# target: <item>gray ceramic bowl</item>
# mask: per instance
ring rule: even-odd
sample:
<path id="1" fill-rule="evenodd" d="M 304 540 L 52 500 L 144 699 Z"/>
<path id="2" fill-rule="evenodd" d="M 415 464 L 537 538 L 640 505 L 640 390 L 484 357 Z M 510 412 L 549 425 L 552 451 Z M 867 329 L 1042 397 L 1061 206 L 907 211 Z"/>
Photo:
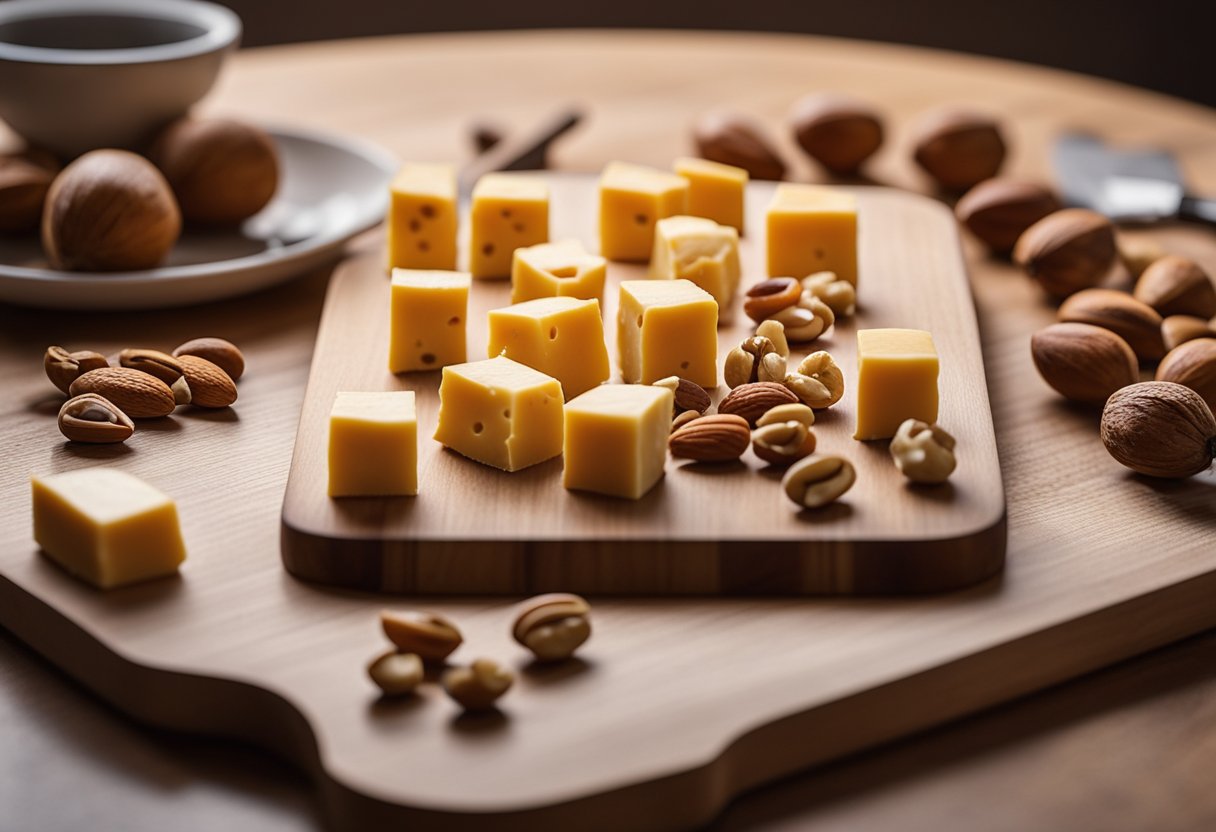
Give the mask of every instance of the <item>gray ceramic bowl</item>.
<path id="1" fill-rule="evenodd" d="M 212 86 L 228 53 L 237 45 L 242 30 L 239 18 L 227 8 L 198 0 L 9 0 L 0 3 L 0 118 L 28 142 L 69 158 L 99 147 L 136 147 L 168 122 L 186 113 Z"/>

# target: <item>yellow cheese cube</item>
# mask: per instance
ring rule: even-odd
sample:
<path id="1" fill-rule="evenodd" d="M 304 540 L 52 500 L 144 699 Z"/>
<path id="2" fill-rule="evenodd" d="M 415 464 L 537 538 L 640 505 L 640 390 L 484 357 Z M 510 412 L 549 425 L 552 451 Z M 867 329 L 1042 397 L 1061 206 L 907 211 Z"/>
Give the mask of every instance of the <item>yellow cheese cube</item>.
<path id="1" fill-rule="evenodd" d="M 740 281 L 741 271 L 738 248 L 738 233 L 735 229 L 700 217 L 676 216 L 660 220 L 656 225 L 655 244 L 650 266 L 650 278 L 655 279 L 688 279 L 712 295 L 719 305 L 719 322 L 726 323 L 731 321 L 735 294 Z"/>
<path id="2" fill-rule="evenodd" d="M 512 272 L 513 253 L 518 248 L 547 242 L 549 238 L 549 194 L 547 185 L 540 178 L 512 173 L 492 173 L 480 177 L 472 192 L 470 250 L 469 268 L 474 278 L 508 278 Z"/>
<path id="3" fill-rule="evenodd" d="M 412 163 L 403 166 L 392 183 L 387 227 L 388 268 L 436 269 L 451 270 L 456 268 L 458 213 L 456 172 L 453 165 Z"/>
<path id="4" fill-rule="evenodd" d="M 512 286 L 511 303 L 518 303 L 539 298 L 565 296 L 586 299 L 598 299 L 602 297 L 606 273 L 606 261 L 603 257 L 587 253 L 580 242 L 575 239 L 515 249 L 512 267 Z"/>
<path id="5" fill-rule="evenodd" d="M 517 471 L 559 455 L 562 449 L 563 423 L 563 402 L 561 386 L 554 378 L 502 356 L 486 360 L 445 367 L 439 391 L 440 399 L 439 423 L 434 438 L 447 447 L 469 458 L 506 471 Z"/>
<path id="6" fill-rule="evenodd" d="M 157 489 L 131 474 L 116 469 L 97 467 L 32 478 L 34 538 L 46 555 L 67 571 L 100 588 L 107 589 L 175 573 L 186 556 L 175 503 Z"/>
<path id="7" fill-rule="evenodd" d="M 567 403 L 565 410 L 565 431 L 563 485 L 567 488 L 632 499 L 639 499 L 658 482 L 664 472 L 673 408 L 673 393 L 665 388 L 643 385 L 603 385 L 590 390 Z"/>
<path id="8" fill-rule="evenodd" d="M 445 365 L 465 362 L 467 357 L 466 330 L 468 298 L 471 280 L 467 273 L 446 271 L 419 271 L 396 269 L 391 276 L 389 370 L 394 373 L 422 370 L 436 370 Z"/>
<path id="9" fill-rule="evenodd" d="M 559 380 L 566 400 L 606 381 L 610 376 L 609 362 L 598 301 L 563 297 L 537 299 L 490 311 L 488 316 L 489 324 L 488 354 L 492 357 L 501 354 Z"/>
<path id="10" fill-rule="evenodd" d="M 783 184 L 778 186 L 766 214 L 767 232 L 767 268 L 769 276 L 790 276 L 800 279 L 815 272 L 832 271 L 841 279 L 856 285 L 858 277 L 857 237 L 858 233 L 857 201 L 853 194 L 834 188 L 796 184 Z"/>
<path id="11" fill-rule="evenodd" d="M 927 331 L 904 329 L 872 329 L 858 331 L 858 378 L 856 440 L 891 438 L 904 421 L 911 418 L 932 424 L 936 422 L 938 414 L 938 357 L 931 334 Z"/>
<path id="12" fill-rule="evenodd" d="M 649 384 L 659 379 L 676 375 L 709 389 L 717 387 L 717 303 L 711 295 L 687 279 L 658 281 L 650 280 L 623 281 L 620 286 L 618 321 L 618 362 L 625 382 Z"/>
<path id="13" fill-rule="evenodd" d="M 330 413 L 328 447 L 328 495 L 334 497 L 381 496 L 409 496 L 418 494 L 417 456 L 418 452 L 414 391 L 386 391 L 382 392 L 338 392 Z"/>
<path id="14" fill-rule="evenodd" d="M 652 254 L 655 223 L 661 218 L 687 213 L 689 187 L 687 180 L 674 174 L 646 167 L 613 161 L 606 166 L 601 176 L 599 188 L 600 204 L 600 254 L 611 260 L 644 262 Z"/>
<path id="15" fill-rule="evenodd" d="M 703 159 L 686 157 L 676 159 L 673 170 L 689 182 L 688 213 L 693 216 L 708 218 L 720 224 L 734 227 L 741 236 L 744 232 L 744 218 L 745 190 L 749 179 L 747 171 L 737 167 Z"/>

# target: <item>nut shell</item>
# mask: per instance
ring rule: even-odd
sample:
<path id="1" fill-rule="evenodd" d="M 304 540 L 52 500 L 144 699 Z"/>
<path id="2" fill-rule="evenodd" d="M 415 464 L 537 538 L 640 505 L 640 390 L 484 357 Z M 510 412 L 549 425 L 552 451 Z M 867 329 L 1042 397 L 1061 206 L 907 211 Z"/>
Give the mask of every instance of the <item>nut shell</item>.
<path id="1" fill-rule="evenodd" d="M 1070 296 L 1058 309 L 1059 321 L 1087 323 L 1110 330 L 1125 340 L 1141 361 L 1156 361 L 1165 354 L 1160 317 L 1152 308 L 1138 301 L 1126 293 L 1107 289 L 1087 289 Z"/>
<path id="2" fill-rule="evenodd" d="M 1101 405 L 1116 391 L 1139 380 L 1136 354 L 1123 338 L 1107 329 L 1089 324 L 1071 322 L 1053 324 L 1034 334 L 1031 339 L 1032 357 L 1041 377 L 1060 395 L 1072 401 Z"/>
<path id="3" fill-rule="evenodd" d="M 89 393 L 94 393 L 110 401 L 132 419 L 157 418 L 170 414 L 176 407 L 174 394 L 168 385 L 155 377 L 141 371 L 120 367 L 107 367 L 86 372 L 71 384 L 69 394 L 74 397 Z"/>
<path id="4" fill-rule="evenodd" d="M 1018 239 L 1013 250 L 1013 259 L 1053 297 L 1066 297 L 1078 291 L 1098 285 L 1114 265 L 1117 255 L 1114 226 L 1107 217 L 1087 209 L 1071 208 L 1052 213 L 1031 225 Z"/>
<path id="5" fill-rule="evenodd" d="M 178 346 L 173 352 L 174 356 L 192 355 L 210 361 L 221 368 L 235 382 L 241 378 L 245 370 L 244 356 L 236 345 L 229 341 L 216 337 L 203 337 L 188 341 Z"/>
<path id="6" fill-rule="evenodd" d="M 1157 369 L 1155 378 L 1159 381 L 1172 382 L 1186 386 L 1200 395 L 1211 410 L 1216 411 L 1216 338 L 1204 338 L 1186 342 L 1171 350 L 1161 362 Z"/>
<path id="7" fill-rule="evenodd" d="M 1171 255 L 1157 259 L 1144 270 L 1137 282 L 1134 291 L 1135 298 L 1155 309 L 1161 316 L 1188 315 L 1208 320 L 1216 315 L 1216 287 L 1209 275 L 1194 261 L 1181 256 Z"/>
<path id="8" fill-rule="evenodd" d="M 226 372 L 208 360 L 191 355 L 181 355 L 177 359 L 181 366 L 191 393 L 191 404 L 205 408 L 221 408 L 230 406 L 237 400 L 237 390 L 235 384 Z"/>
<path id="9" fill-rule="evenodd" d="M 71 384 L 81 375 L 92 370 L 109 367 L 109 361 L 104 355 L 91 351 L 81 351 L 69 353 L 66 349 L 58 346 L 50 346 L 44 355 L 44 370 L 50 381 L 65 394 L 69 393 Z"/>
<path id="10" fill-rule="evenodd" d="M 107 444 L 123 442 L 134 433 L 134 423 L 125 413 L 107 399 L 96 394 L 87 393 L 70 399 L 64 403 L 59 412 L 57 421 L 60 432 L 70 441 L 91 444 Z"/>
<path id="11" fill-rule="evenodd" d="M 795 105 L 791 117 L 791 123 L 796 141 L 808 155 L 829 171 L 838 175 L 854 175 L 866 160 L 880 148 L 884 139 L 884 130 L 881 117 L 875 108 L 855 98 L 836 94 L 817 94 L 804 97 Z"/>
<path id="12" fill-rule="evenodd" d="M 1127 386 L 1110 397 L 1103 411 L 1100 430 L 1101 438 L 1109 453 L 1120 463 L 1138 473 L 1158 478 L 1185 478 L 1202 472 L 1209 468 L 1216 453 L 1216 418 L 1201 397 L 1190 388 L 1169 382 L 1152 381 Z"/>
<path id="13" fill-rule="evenodd" d="M 1002 254 L 1011 251 L 1020 235 L 1037 221 L 1061 208 L 1059 201 L 1052 191 L 1039 183 L 1000 177 L 981 182 L 968 191 L 955 205 L 957 219 L 993 251 Z"/>
<path id="14" fill-rule="evenodd" d="M 997 122 L 989 116 L 971 110 L 948 108 L 931 112 L 922 117 L 914 129 L 914 160 L 944 191 L 961 192 L 997 175 L 1005 159 L 1006 147 L 1002 132 Z"/>
<path id="15" fill-rule="evenodd" d="M 786 166 L 757 122 L 740 114 L 723 111 L 711 111 L 698 118 L 693 128 L 694 140 L 698 154 L 703 158 L 745 169 L 753 179 L 780 180 L 785 176 Z"/>

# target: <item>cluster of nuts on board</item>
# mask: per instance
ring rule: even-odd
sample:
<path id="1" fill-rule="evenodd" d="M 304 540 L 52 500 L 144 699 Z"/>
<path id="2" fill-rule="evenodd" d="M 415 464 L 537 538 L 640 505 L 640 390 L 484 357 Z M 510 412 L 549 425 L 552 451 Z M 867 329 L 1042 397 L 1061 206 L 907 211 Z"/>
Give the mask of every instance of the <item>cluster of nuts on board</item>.
<path id="1" fill-rule="evenodd" d="M 440 677 L 441 686 L 466 711 L 485 711 L 495 707 L 497 701 L 513 684 L 514 674 L 492 659 L 480 658 L 465 666 L 446 666 L 447 659 L 463 642 L 463 637 L 456 625 L 443 616 L 433 613 L 402 613 L 383 611 L 380 617 L 381 627 L 394 648 L 374 659 L 367 667 L 369 675 L 385 696 L 401 696 L 413 693 L 427 678 L 427 666 L 444 669 Z M 570 658 L 591 636 L 590 605 L 579 595 L 553 593 L 534 597 L 522 603 L 517 611 L 512 628 L 513 638 L 530 651 L 538 662 L 560 662 Z"/>
<path id="2" fill-rule="evenodd" d="M 44 369 L 51 382 L 68 397 L 58 412 L 58 428 L 69 441 L 90 444 L 124 443 L 135 431 L 134 420 L 165 417 L 181 404 L 205 408 L 223 408 L 235 403 L 237 396 L 236 382 L 245 371 L 244 356 L 234 344 L 221 338 L 206 337 L 191 340 L 179 345 L 171 354 L 149 349 L 125 349 L 111 359 L 95 351 L 70 352 L 59 346 L 50 346 L 44 354 Z"/>
<path id="3" fill-rule="evenodd" d="M 185 118 L 169 125 L 146 147 L 144 156 L 116 148 L 89 151 L 61 169 L 59 160 L 38 148 L 0 156 L 0 233 L 40 233 L 44 252 L 52 268 L 79 271 L 121 271 L 153 268 L 163 262 L 176 243 L 184 221 L 209 226 L 235 225 L 257 213 L 271 200 L 279 184 L 278 154 L 271 136 L 257 127 L 233 120 Z"/>

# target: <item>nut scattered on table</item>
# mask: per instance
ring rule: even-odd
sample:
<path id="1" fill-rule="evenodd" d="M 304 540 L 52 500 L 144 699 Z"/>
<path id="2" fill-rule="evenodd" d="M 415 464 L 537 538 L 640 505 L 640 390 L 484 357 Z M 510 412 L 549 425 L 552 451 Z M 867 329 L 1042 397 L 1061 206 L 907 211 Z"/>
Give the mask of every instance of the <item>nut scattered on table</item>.
<path id="1" fill-rule="evenodd" d="M 93 370 L 110 367 L 107 358 L 99 353 L 85 350 L 70 353 L 61 346 L 49 346 L 44 355 L 44 369 L 48 378 L 58 389 L 67 395 L 73 382 L 82 375 Z"/>
<path id="2" fill-rule="evenodd" d="M 799 364 L 795 372 L 788 374 L 783 381 L 784 385 L 804 404 L 814 409 L 825 409 L 834 405 L 843 397 L 845 386 L 843 373 L 830 354 L 825 351 L 816 351 L 806 356 Z"/>
<path id="3" fill-rule="evenodd" d="M 781 422 L 771 422 L 763 426 L 759 425 L 752 433 L 752 449 L 756 456 L 764 461 L 776 466 L 787 466 L 813 453 L 817 442 L 815 433 L 805 422 L 796 420 Z"/>
<path id="4" fill-rule="evenodd" d="M 849 461 L 839 456 L 820 456 L 807 458 L 797 463 L 788 470 L 782 480 L 782 487 L 787 497 L 797 505 L 806 508 L 820 508 L 837 500 L 852 487 L 856 479 L 855 469 Z"/>
<path id="5" fill-rule="evenodd" d="M 701 414 L 691 410 L 686 410 L 676 415 L 672 420 L 671 431 L 673 433 L 689 423 L 701 417 Z"/>
<path id="6" fill-rule="evenodd" d="M 1113 392 L 1139 380 L 1138 363 L 1135 353 L 1123 338 L 1107 329 L 1084 323 L 1055 323 L 1034 334 L 1031 339 L 1032 358 L 1041 377 L 1060 395 L 1072 401 L 1102 405 Z"/>
<path id="7" fill-rule="evenodd" d="M 413 693 L 423 680 L 425 672 L 422 660 L 418 655 L 391 650 L 379 656 L 368 665 L 367 672 L 372 680 L 386 696 L 403 696 Z"/>
<path id="8" fill-rule="evenodd" d="M 155 377 L 141 371 L 120 367 L 105 367 L 82 374 L 70 385 L 69 394 L 73 397 L 88 393 L 97 394 L 112 402 L 132 419 L 156 418 L 168 415 L 176 408 L 175 396 L 170 387 Z"/>
<path id="9" fill-rule="evenodd" d="M 746 450 L 751 440 L 750 426 L 742 416 L 733 414 L 716 414 L 696 418 L 674 431 L 669 438 L 669 450 L 674 457 L 701 462 L 725 462 L 738 459 Z"/>
<path id="10" fill-rule="evenodd" d="M 133 434 L 135 427 L 133 421 L 120 409 L 105 397 L 92 393 L 86 393 L 67 400 L 60 409 L 57 422 L 60 432 L 70 441 L 91 444 L 106 444 L 123 442 Z"/>
<path id="11" fill-rule="evenodd" d="M 718 404 L 718 414 L 731 414 L 741 416 L 751 427 L 766 412 L 777 405 L 798 402 L 798 397 L 783 385 L 775 382 L 756 382 L 738 386 L 729 392 Z"/>
<path id="12" fill-rule="evenodd" d="M 996 176 L 1005 160 L 1006 148 L 1001 129 L 994 119 L 984 114 L 969 110 L 956 108 L 943 108 L 925 114 L 913 127 L 914 160 L 943 190 L 951 192 L 965 191 L 982 181 Z"/>
<path id="13" fill-rule="evenodd" d="M 443 674 L 442 681 L 443 686 L 448 695 L 467 711 L 485 711 L 494 708 L 497 701 L 511 687 L 515 676 L 492 659 L 482 658 L 476 660 L 466 667 L 455 667 L 448 670 Z"/>
<path id="14" fill-rule="evenodd" d="M 772 343 L 776 352 L 784 358 L 788 358 L 790 350 L 785 333 L 784 325 L 777 321 L 769 319 L 762 322 L 758 325 L 755 332 L 755 336 L 768 338 Z"/>
<path id="15" fill-rule="evenodd" d="M 762 127 L 754 120 L 740 114 L 719 110 L 706 113 L 695 121 L 693 132 L 697 153 L 703 158 L 745 169 L 753 179 L 779 180 L 784 177 L 786 168 L 785 164 L 765 135 Z"/>
<path id="16" fill-rule="evenodd" d="M 781 310 L 772 317 L 783 325 L 787 339 L 792 342 L 803 343 L 815 340 L 832 327 L 835 321 L 835 316 L 830 307 L 819 299 L 801 292 L 798 304 Z"/>
<path id="17" fill-rule="evenodd" d="M 1086 209 L 1069 208 L 1052 213 L 1033 224 L 1018 238 L 1013 251 L 1013 259 L 1053 297 L 1062 298 L 1099 284 L 1115 264 L 1117 253 L 1114 225 L 1105 216 Z"/>
<path id="18" fill-rule="evenodd" d="M 446 618 L 435 613 L 415 612 L 396 612 L 385 610 L 380 615 L 381 626 L 386 636 L 401 652 L 418 654 L 425 662 L 442 662 L 461 645 L 463 638 L 458 628 Z"/>
<path id="19" fill-rule="evenodd" d="M 815 414 L 813 408 L 801 403 L 788 403 L 775 406 L 766 411 L 756 422 L 757 427 L 791 421 L 800 422 L 808 427 L 814 426 L 815 420 Z"/>
<path id="20" fill-rule="evenodd" d="M 916 419 L 908 419 L 900 425 L 889 446 L 889 450 L 898 470 L 912 482 L 927 484 L 940 484 L 947 480 L 956 467 L 955 449 L 956 441 L 954 437 L 936 425 L 932 425 Z"/>
<path id="21" fill-rule="evenodd" d="M 700 386 L 686 379 L 674 375 L 654 382 L 654 386 L 665 387 L 673 392 L 673 414 L 678 415 L 691 410 L 698 415 L 704 414 L 711 405 L 711 399 L 708 393 Z"/>
<path id="22" fill-rule="evenodd" d="M 803 292 L 799 281 L 791 277 L 775 277 L 752 285 L 746 292 L 744 302 L 744 311 L 754 322 L 761 323 L 773 317 L 782 310 L 797 305 Z"/>
<path id="23" fill-rule="evenodd" d="M 177 359 L 183 368 L 184 376 L 192 395 L 191 403 L 196 406 L 206 408 L 221 408 L 228 407 L 236 401 L 238 395 L 236 387 L 230 376 L 222 369 L 208 360 L 192 355 L 182 355 Z"/>
<path id="24" fill-rule="evenodd" d="M 245 370 L 245 359 L 239 348 L 231 342 L 217 337 L 204 337 L 190 340 L 178 346 L 172 353 L 176 357 L 191 355 L 207 360 L 224 370 L 234 382 L 241 378 Z"/>
<path id="25" fill-rule="evenodd" d="M 786 358 L 778 352 L 776 346 L 769 338 L 758 335 L 746 339 L 728 353 L 724 363 L 724 379 L 728 387 L 733 389 L 745 384 L 761 381 L 780 381 L 786 370 Z"/>
<path id="26" fill-rule="evenodd" d="M 521 604 L 512 628 L 512 635 L 516 641 L 531 651 L 539 661 L 559 661 L 569 658 L 591 636 L 590 606 L 585 599 L 577 595 L 562 593 L 552 593 L 534 597 Z"/>
<path id="27" fill-rule="evenodd" d="M 1086 323 L 1110 330 L 1125 340 L 1142 362 L 1156 361 L 1164 355 L 1165 349 L 1162 337 L 1162 318 L 1155 310 L 1126 293 L 1109 289 L 1085 289 L 1074 294 L 1065 300 L 1058 309 L 1057 317 L 1062 322 Z"/>
<path id="28" fill-rule="evenodd" d="M 796 141 L 807 154 L 830 172 L 839 175 L 853 175 L 881 147 L 884 137 L 883 120 L 876 109 L 863 101 L 846 95 L 823 93 L 806 96 L 795 104 L 791 117 L 791 123 Z"/>
<path id="29" fill-rule="evenodd" d="M 834 272 L 825 271 L 812 274 L 804 278 L 801 282 L 803 294 L 800 298 L 800 303 L 809 306 L 811 301 L 805 297 L 807 293 L 825 303 L 837 318 L 852 316 L 856 310 L 856 290 L 853 284 L 839 278 Z"/>
<path id="30" fill-rule="evenodd" d="M 1186 478 L 1207 470 L 1216 456 L 1216 418 L 1199 394 L 1185 386 L 1169 382 L 1154 381 L 1135 384 L 1118 391 L 1110 397 L 1103 411 L 1100 428 L 1101 438 L 1109 453 L 1121 464 L 1141 474 L 1159 478 Z"/>
<path id="31" fill-rule="evenodd" d="M 34 150 L 0 154 L 0 233 L 22 233 L 36 230 L 40 222 L 47 193 L 59 169 L 58 163 L 50 154 Z"/>
<path id="32" fill-rule="evenodd" d="M 1133 294 L 1135 298 L 1156 310 L 1161 316 L 1188 315 L 1204 319 L 1216 318 L 1216 285 L 1199 264 L 1189 258 L 1173 255 L 1157 258 L 1138 278 Z"/>
<path id="33" fill-rule="evenodd" d="M 175 403 L 179 405 L 190 404 L 192 400 L 192 392 L 186 380 L 184 368 L 178 359 L 160 351 L 147 349 L 125 349 L 118 355 L 118 364 L 123 367 L 144 372 L 168 384 L 174 395 Z"/>
<path id="34" fill-rule="evenodd" d="M 955 205 L 956 218 L 992 251 L 1002 254 L 1010 252 L 1021 234 L 1033 224 L 1062 207 L 1056 195 L 1047 187 L 1038 183 L 1010 178 L 998 177 L 983 181 L 971 188 Z"/>
<path id="35" fill-rule="evenodd" d="M 1216 338 L 1203 338 L 1186 342 L 1171 350 L 1160 363 L 1156 372 L 1156 380 L 1177 383 L 1185 386 L 1196 392 L 1206 403 L 1211 410 L 1216 411 Z"/>
<path id="36" fill-rule="evenodd" d="M 1162 336 L 1164 345 L 1167 350 L 1171 350 L 1183 343 L 1200 338 L 1216 338 L 1216 328 L 1207 320 L 1192 316 L 1180 315 L 1174 315 L 1165 318 L 1162 322 Z"/>
<path id="37" fill-rule="evenodd" d="M 1166 256 L 1166 252 L 1159 243 L 1151 239 L 1140 237 L 1129 238 L 1120 234 L 1117 242 L 1118 256 L 1128 273 L 1134 279 L 1138 279 L 1149 266 L 1158 259 Z"/>

